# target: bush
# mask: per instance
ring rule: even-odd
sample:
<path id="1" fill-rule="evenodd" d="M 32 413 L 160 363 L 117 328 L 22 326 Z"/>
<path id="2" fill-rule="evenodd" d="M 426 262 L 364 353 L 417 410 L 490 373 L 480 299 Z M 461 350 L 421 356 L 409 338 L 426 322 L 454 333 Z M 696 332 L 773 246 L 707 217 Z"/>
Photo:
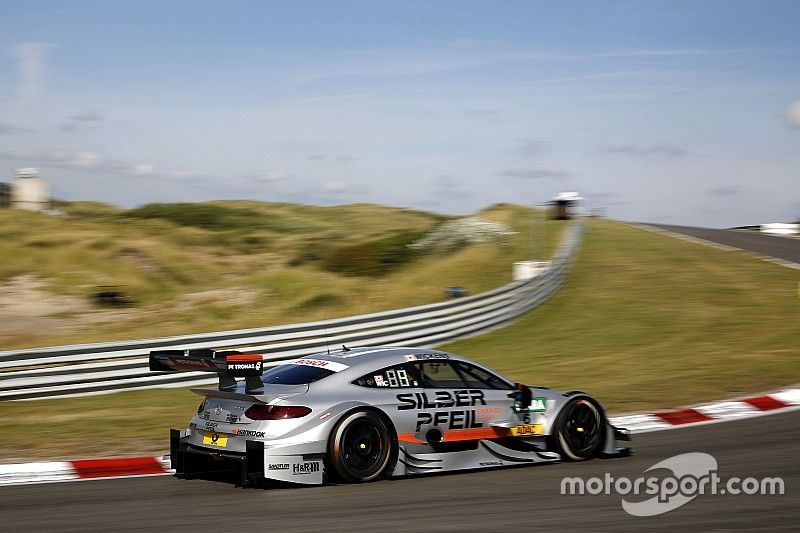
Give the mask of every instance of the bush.
<path id="1" fill-rule="evenodd" d="M 173 203 L 175 204 L 150 204 L 124 212 L 120 216 L 127 218 L 150 219 L 162 219 L 181 226 L 191 226 L 213 231 L 250 230 L 268 230 L 280 233 L 292 233 L 308 231 L 309 227 L 298 222 L 283 217 L 245 208 L 234 208 L 211 204 Z"/>
<path id="2" fill-rule="evenodd" d="M 346 245 L 335 248 L 326 255 L 322 263 L 324 269 L 332 272 L 356 276 L 380 276 L 385 275 L 414 260 L 418 254 L 407 245 L 422 236 L 423 232 L 409 231 L 396 233 L 386 237 L 364 243 Z"/>

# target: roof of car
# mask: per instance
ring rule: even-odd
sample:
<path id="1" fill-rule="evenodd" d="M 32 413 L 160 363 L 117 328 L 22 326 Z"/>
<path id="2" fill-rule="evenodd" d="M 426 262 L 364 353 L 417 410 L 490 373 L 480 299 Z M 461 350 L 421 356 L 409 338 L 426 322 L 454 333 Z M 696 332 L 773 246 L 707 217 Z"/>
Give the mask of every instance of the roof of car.
<path id="1" fill-rule="evenodd" d="M 443 351 L 421 348 L 388 346 L 378 347 L 341 348 L 327 352 L 320 352 L 303 358 L 329 361 L 344 364 L 350 367 L 374 367 L 401 363 L 406 361 L 427 360 L 448 360 L 452 359 L 459 360 L 464 359 L 459 356 Z"/>

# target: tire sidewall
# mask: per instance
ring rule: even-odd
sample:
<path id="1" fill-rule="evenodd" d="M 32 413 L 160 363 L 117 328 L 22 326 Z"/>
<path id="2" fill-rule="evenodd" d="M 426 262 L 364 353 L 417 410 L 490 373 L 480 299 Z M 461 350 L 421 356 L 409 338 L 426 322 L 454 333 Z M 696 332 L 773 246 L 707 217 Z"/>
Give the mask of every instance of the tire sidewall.
<path id="1" fill-rule="evenodd" d="M 347 482 L 353 483 L 374 481 L 387 476 L 393 468 L 397 460 L 398 448 L 396 436 L 391 423 L 382 415 L 372 410 L 360 409 L 345 414 L 335 426 L 329 437 L 328 456 L 332 472 L 337 478 Z M 341 450 L 341 441 L 346 429 L 353 423 L 364 418 L 368 419 L 378 428 L 387 450 L 381 466 L 375 473 L 365 477 L 355 475 L 342 465 L 340 454 Z"/>
<path id="2" fill-rule="evenodd" d="M 562 409 L 558 416 L 554 426 L 553 439 L 555 446 L 564 459 L 575 462 L 588 460 L 596 456 L 603 446 L 605 442 L 607 429 L 605 417 L 603 411 L 598 404 L 589 397 L 578 397 L 571 399 Z M 582 456 L 574 453 L 570 448 L 563 434 L 563 428 L 566 417 L 574 404 L 582 399 L 592 408 L 596 415 L 600 430 L 600 437 L 596 448 L 590 454 Z"/>

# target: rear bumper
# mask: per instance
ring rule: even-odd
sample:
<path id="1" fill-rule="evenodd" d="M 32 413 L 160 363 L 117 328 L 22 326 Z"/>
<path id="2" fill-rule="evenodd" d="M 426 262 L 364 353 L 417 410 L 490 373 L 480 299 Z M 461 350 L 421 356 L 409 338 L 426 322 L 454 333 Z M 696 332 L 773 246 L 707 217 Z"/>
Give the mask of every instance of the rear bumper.
<path id="1" fill-rule="evenodd" d="M 202 477 L 206 474 L 215 474 L 221 472 L 233 473 L 236 484 L 243 486 L 249 486 L 264 478 L 264 443 L 259 441 L 247 441 L 245 453 L 229 452 L 219 452 L 190 445 L 185 430 L 170 429 L 170 455 L 172 467 L 175 471 L 176 476 L 181 478 Z"/>
<path id="2" fill-rule="evenodd" d="M 180 478 L 215 477 L 221 474 L 227 474 L 236 484 L 244 487 L 257 485 L 265 480 L 271 480 L 302 484 L 323 484 L 323 454 L 303 453 L 288 455 L 281 448 L 271 449 L 262 441 L 246 440 L 244 452 L 230 452 L 213 450 L 192 445 L 189 441 L 186 430 L 170 429 L 170 456 L 175 475 Z"/>

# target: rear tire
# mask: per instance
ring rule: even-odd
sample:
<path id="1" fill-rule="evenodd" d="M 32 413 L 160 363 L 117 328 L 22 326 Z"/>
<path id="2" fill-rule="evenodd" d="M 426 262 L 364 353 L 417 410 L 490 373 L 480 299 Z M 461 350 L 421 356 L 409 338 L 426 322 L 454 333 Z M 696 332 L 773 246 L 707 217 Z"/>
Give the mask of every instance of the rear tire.
<path id="1" fill-rule="evenodd" d="M 564 459 L 570 461 L 583 461 L 597 456 L 605 441 L 606 433 L 606 422 L 600 407 L 588 398 L 575 398 L 566 404 L 557 418 L 552 436 L 554 446 Z"/>
<path id="2" fill-rule="evenodd" d="M 383 478 L 393 469 L 397 458 L 397 440 L 390 423 L 375 411 L 361 410 L 346 414 L 337 424 L 331 434 L 328 447 L 328 457 L 332 472 L 340 479 L 346 482 L 367 482 Z"/>

